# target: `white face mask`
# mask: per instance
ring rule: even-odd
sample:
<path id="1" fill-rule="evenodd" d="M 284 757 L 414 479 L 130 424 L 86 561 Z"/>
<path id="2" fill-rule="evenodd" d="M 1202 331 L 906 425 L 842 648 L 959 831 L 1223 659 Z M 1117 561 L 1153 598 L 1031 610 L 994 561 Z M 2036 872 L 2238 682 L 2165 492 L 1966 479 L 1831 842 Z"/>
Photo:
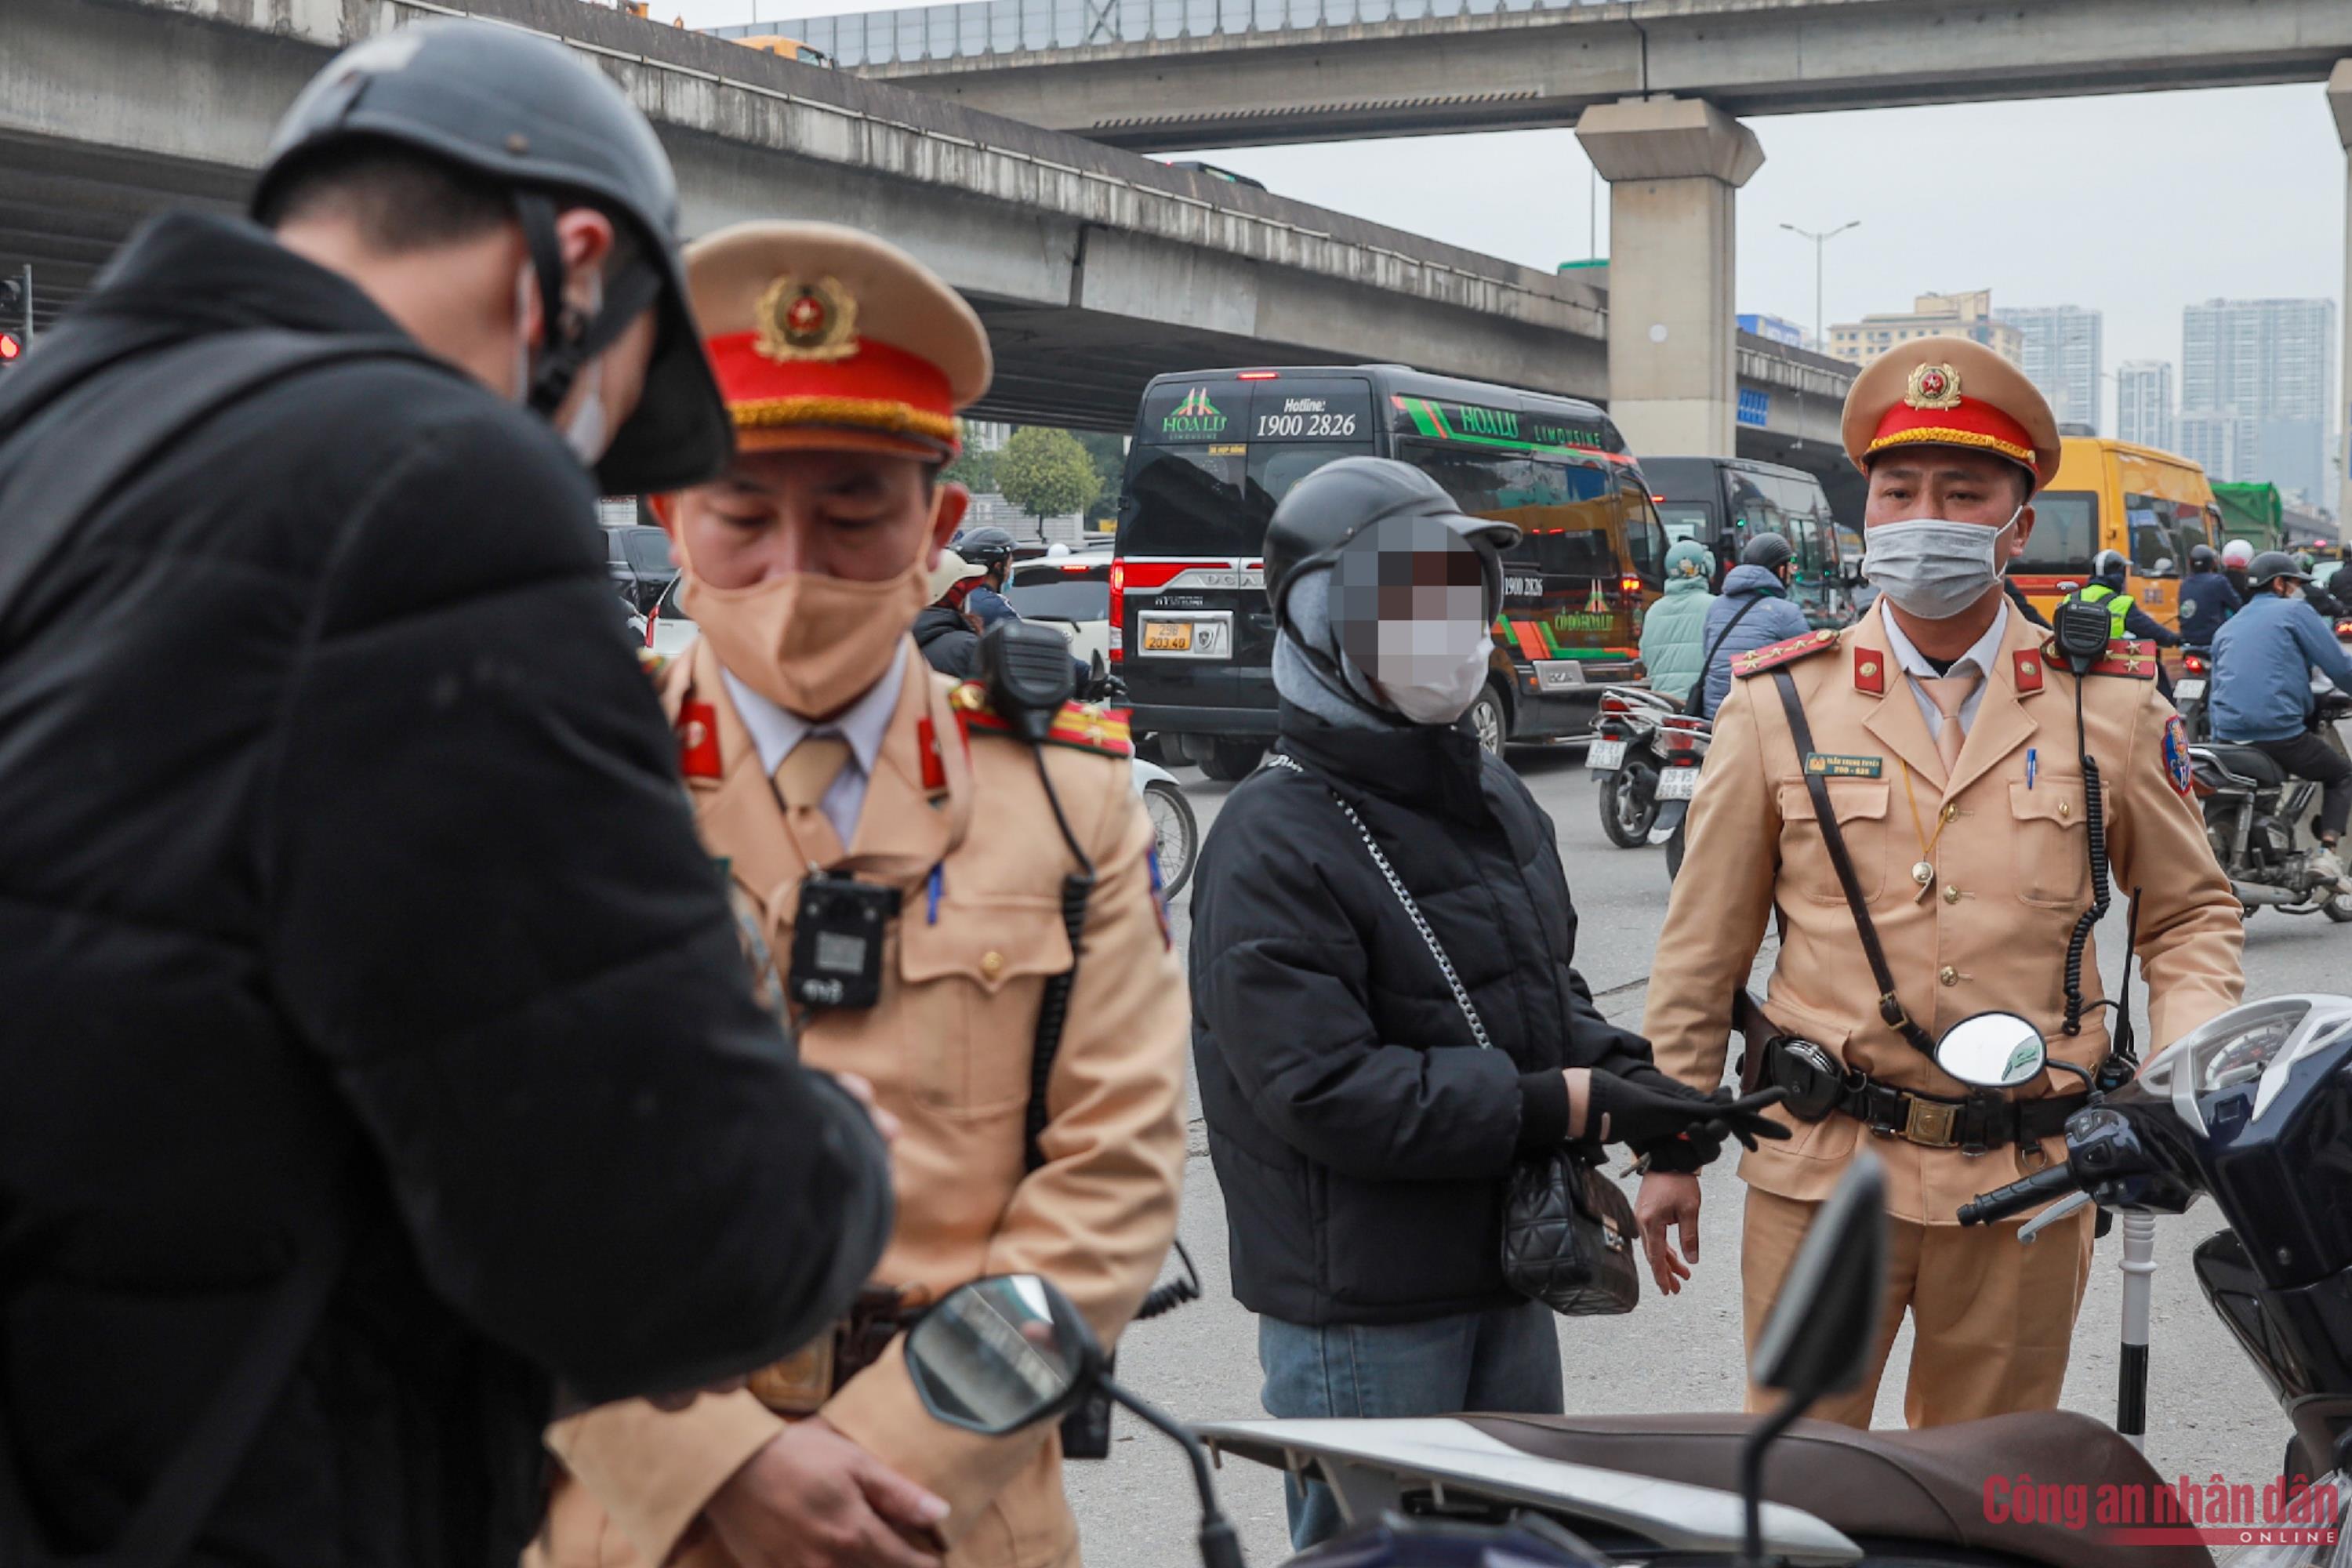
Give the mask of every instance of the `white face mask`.
<path id="1" fill-rule="evenodd" d="M 1997 526 L 1923 518 L 1872 526 L 1865 530 L 1864 575 L 1897 607 L 1920 619 L 1937 620 L 1956 616 L 1978 601 L 2000 577 L 1997 543 L 2017 522 L 2023 510 L 2022 502 L 2007 521 Z"/>
<path id="2" fill-rule="evenodd" d="M 1450 617 L 1444 620 L 1385 622 L 1379 628 L 1381 675 L 1378 678 L 1381 693 L 1400 715 L 1416 723 L 1451 725 L 1465 712 L 1486 681 L 1492 642 L 1487 622 L 1480 618 Z M 1468 590 L 1475 603 L 1479 591 Z"/>

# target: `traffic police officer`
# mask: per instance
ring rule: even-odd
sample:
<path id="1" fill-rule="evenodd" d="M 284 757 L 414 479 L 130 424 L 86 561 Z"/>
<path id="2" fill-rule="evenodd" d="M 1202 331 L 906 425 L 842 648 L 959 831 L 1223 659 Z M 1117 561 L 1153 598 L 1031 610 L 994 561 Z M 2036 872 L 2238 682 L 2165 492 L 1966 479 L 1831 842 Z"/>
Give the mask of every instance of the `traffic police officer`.
<path id="1" fill-rule="evenodd" d="M 1868 477 L 1865 567 L 1882 593 L 1863 620 L 1745 656 L 1722 711 L 1689 826 L 1690 874 L 1676 879 L 1643 1021 L 1659 1065 L 1698 1088 L 1722 1079 L 1736 989 L 1744 986 L 1773 910 L 1782 932 L 1766 1000 L 1773 1079 L 1813 1095 L 1811 1121 L 1776 1107 L 1795 1135 L 1744 1155 L 1743 1305 L 1751 1351 L 1808 1223 L 1861 1147 L 1874 1148 L 1887 1170 L 1890 1283 L 1868 1373 L 1856 1390 L 1816 1405 L 1811 1415 L 1866 1426 L 1887 1352 L 1906 1310 L 1916 1331 L 1906 1415 L 1915 1427 L 2056 1405 L 2087 1269 L 2092 1227 L 2087 1210 L 2022 1247 L 2015 1225 L 1959 1228 L 1958 1205 L 2063 1155 L 2063 1116 L 2081 1100 L 2080 1079 L 2061 1069 L 2011 1091 L 1969 1091 L 1914 1046 L 1972 1014 L 2006 1009 L 2039 1025 L 2053 1057 L 2095 1070 L 2109 1049 L 2095 955 L 2086 953 L 2078 1034 L 2063 1031 L 2065 958 L 2077 917 L 2093 905 L 2083 754 L 2096 759 L 2115 886 L 2136 896 L 2153 1042 L 2166 1044 L 2241 999 L 2242 917 L 2193 809 L 2180 722 L 2155 692 L 2153 649 L 2116 641 L 2081 681 L 2066 669 L 2002 595 L 1999 573 L 2032 531 L 2031 493 L 2055 474 L 2061 444 L 2048 405 L 2013 365 L 1972 342 L 1938 336 L 1901 344 L 1858 376 L 1843 410 L 1845 447 Z M 1694 1177 L 1651 1173 L 1638 1203 L 1654 1272 L 1670 1293 L 1688 1271 L 1666 1236 L 1678 1224 L 1688 1254 L 1699 1205 Z M 1829 854 L 1809 772 L 1825 791 L 1892 984 L 1891 1005 L 1866 954 L 1856 911 Z"/>
<path id="2" fill-rule="evenodd" d="M 908 634 L 966 497 L 936 477 L 960 448 L 955 414 L 985 391 L 991 357 L 980 321 L 952 290 L 912 258 L 861 232 L 821 224 L 755 223 L 714 234 L 687 252 L 693 306 L 738 428 L 739 458 L 722 479 L 660 500 L 701 638 L 659 678 L 702 837 L 760 917 L 795 998 L 839 997 L 798 1016 L 800 1047 L 811 1065 L 863 1076 L 903 1128 L 895 1148 L 898 1226 L 874 1277 L 873 1305 L 813 1352 L 753 1377 L 750 1390 L 668 1414 L 639 1402 L 598 1409 L 554 1427 L 550 1443 L 569 1468 L 541 1547 L 548 1563 L 927 1564 L 940 1547 L 952 1568 L 1045 1568 L 1078 1560 L 1052 1427 L 990 1439 L 946 1427 L 923 1412 L 893 1338 L 898 1315 L 981 1275 L 1037 1271 L 1055 1280 L 1108 1343 L 1140 1303 L 1172 1240 L 1181 1165 L 1186 995 L 1158 891 L 1151 826 L 1132 791 L 1125 726 L 1097 709 L 1066 706 L 1038 746 L 1016 737 L 978 687 L 933 673 Z M 1042 996 L 1076 960 L 1061 900 L 1077 849 L 1092 866 L 1076 975 L 1036 1138 L 1024 1136 Z"/>

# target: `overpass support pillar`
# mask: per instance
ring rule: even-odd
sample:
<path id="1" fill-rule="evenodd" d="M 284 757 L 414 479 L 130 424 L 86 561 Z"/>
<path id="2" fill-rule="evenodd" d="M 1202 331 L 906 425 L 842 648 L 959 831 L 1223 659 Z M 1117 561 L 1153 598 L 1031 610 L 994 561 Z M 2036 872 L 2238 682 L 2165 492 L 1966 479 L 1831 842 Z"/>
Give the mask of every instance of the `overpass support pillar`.
<path id="1" fill-rule="evenodd" d="M 2327 82 L 2326 94 L 2341 142 L 2347 151 L 2345 286 L 2339 315 L 2344 337 L 2338 363 L 2338 400 L 2330 416 L 2337 426 L 2339 484 L 2336 511 L 2338 541 L 2352 542 L 2352 58 L 2336 62 Z"/>
<path id="2" fill-rule="evenodd" d="M 1708 101 L 1668 97 L 1620 101 L 1586 110 L 1575 128 L 1578 138 L 1612 192 L 1608 337 L 1609 410 L 1634 453 L 1734 457 L 1736 431 L 1735 194 L 1762 164 L 1764 155 L 1753 132 Z"/>

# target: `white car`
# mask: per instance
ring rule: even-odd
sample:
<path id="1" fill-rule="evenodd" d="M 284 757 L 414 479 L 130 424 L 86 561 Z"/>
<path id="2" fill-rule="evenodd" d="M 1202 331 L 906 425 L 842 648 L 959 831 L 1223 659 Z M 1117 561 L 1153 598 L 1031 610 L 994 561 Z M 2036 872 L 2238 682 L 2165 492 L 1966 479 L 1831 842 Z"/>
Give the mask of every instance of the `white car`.
<path id="1" fill-rule="evenodd" d="M 1111 554 L 1108 549 L 1068 550 L 1057 544 L 1055 552 L 1014 563 L 1004 596 L 1023 619 L 1047 624 L 1065 637 L 1074 656 L 1084 665 L 1098 653 L 1108 659 L 1109 644 L 1108 586 Z"/>
<path id="2" fill-rule="evenodd" d="M 678 657 L 692 644 L 698 635 L 698 628 L 679 609 L 676 600 L 682 575 L 672 582 L 657 600 L 651 615 L 633 613 L 628 617 L 629 627 L 639 642 L 665 659 Z"/>

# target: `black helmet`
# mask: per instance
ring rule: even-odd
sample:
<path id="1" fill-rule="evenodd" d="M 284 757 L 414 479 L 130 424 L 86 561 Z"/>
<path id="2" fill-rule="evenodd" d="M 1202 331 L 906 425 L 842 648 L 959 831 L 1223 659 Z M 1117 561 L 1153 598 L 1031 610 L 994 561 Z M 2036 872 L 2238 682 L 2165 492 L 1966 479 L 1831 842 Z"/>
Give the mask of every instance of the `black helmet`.
<path id="1" fill-rule="evenodd" d="M 2257 552 L 2248 563 L 2247 572 L 2250 582 L 2256 586 L 2266 586 L 2274 580 L 2283 577 L 2305 584 L 2311 580 L 2308 574 L 2299 569 L 2294 558 L 2285 552 L 2273 550 Z"/>
<path id="2" fill-rule="evenodd" d="M 2219 560 L 2217 552 L 2208 544 L 2199 543 L 2192 546 L 2189 553 L 2189 562 L 2193 572 L 2210 572 L 2216 569 Z"/>
<path id="3" fill-rule="evenodd" d="M 693 322 L 677 247 L 677 195 L 672 168 L 650 125 L 609 78 L 558 43 L 507 26 L 464 20 L 437 20 L 401 27 L 346 49 L 311 79 L 274 131 L 251 205 L 261 213 L 291 171 L 321 148 L 360 139 L 395 143 L 511 188 L 546 309 L 558 310 L 563 272 L 554 226 L 558 198 L 583 197 L 634 226 L 646 256 L 644 267 L 609 279 L 605 305 L 594 321 L 551 321 L 547 341 L 533 357 L 530 404 L 544 416 L 564 400 L 582 364 L 611 343 L 649 305 L 656 310 L 658 334 L 641 400 L 598 464 L 597 476 L 607 494 L 645 493 L 681 488 L 716 475 L 732 449 L 732 426 Z"/>
<path id="4" fill-rule="evenodd" d="M 1303 569 L 1330 564 L 1351 540 L 1374 526 L 1394 520 L 1429 519 L 1447 526 L 1473 543 L 1485 543 L 1496 553 L 1517 543 L 1523 535 L 1516 523 L 1465 516 L 1444 489 L 1426 472 L 1397 459 L 1354 456 L 1328 463 L 1297 481 L 1277 505 L 1263 542 L 1265 589 L 1278 622 L 1282 619 L 1285 589 Z M 1489 562 L 1490 608 L 1500 606 L 1499 564 Z"/>
<path id="5" fill-rule="evenodd" d="M 1794 552 L 1787 539 L 1780 533 L 1767 531 L 1753 534 L 1741 550 L 1740 564 L 1759 566 L 1776 572 L 1794 559 Z"/>
<path id="6" fill-rule="evenodd" d="M 2120 552 L 2111 549 L 2104 549 L 2096 554 L 2092 564 L 2091 577 L 2095 581 L 2120 582 L 2128 575 L 2128 564 L 2126 558 Z"/>
<path id="7" fill-rule="evenodd" d="M 1016 552 L 1017 541 L 1007 530 L 993 526 L 982 526 L 966 531 L 957 535 L 952 546 L 967 563 L 985 567 L 1010 561 Z"/>

